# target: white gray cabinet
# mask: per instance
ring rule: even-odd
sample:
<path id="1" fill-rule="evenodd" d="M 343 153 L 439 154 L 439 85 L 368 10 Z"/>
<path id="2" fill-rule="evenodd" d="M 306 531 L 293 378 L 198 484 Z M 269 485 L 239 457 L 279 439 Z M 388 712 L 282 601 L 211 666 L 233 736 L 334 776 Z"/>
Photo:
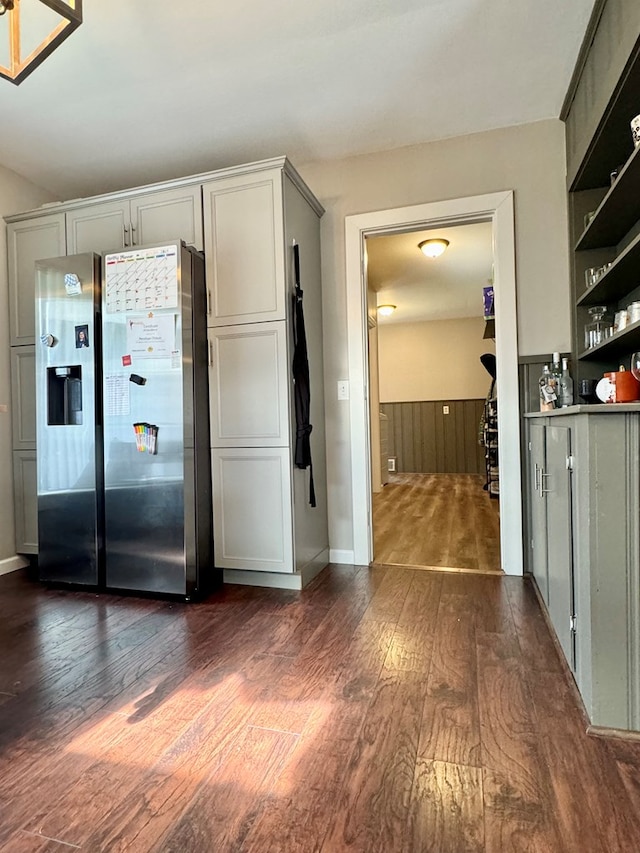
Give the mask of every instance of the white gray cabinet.
<path id="1" fill-rule="evenodd" d="M 290 456 L 288 448 L 228 448 L 212 450 L 212 480 L 214 484 L 214 540 L 216 565 L 225 568 L 279 573 L 292 571 L 293 553 L 292 524 L 292 498 Z"/>
<path id="2" fill-rule="evenodd" d="M 531 423 L 529 434 L 531 474 L 532 562 L 533 574 L 566 659 L 571 669 L 575 669 L 573 582 L 571 447 L 571 427 L 553 422 L 539 423 Z"/>
<path id="3" fill-rule="evenodd" d="M 12 346 L 34 344 L 35 280 L 34 264 L 37 260 L 65 255 L 65 219 L 63 213 L 45 215 L 8 223 L 7 231 L 8 265 L 9 283 L 10 341 Z"/>
<path id="4" fill-rule="evenodd" d="M 11 354 L 12 412 L 12 422 L 13 450 L 34 450 L 36 446 L 35 380 L 35 346 L 11 347 Z"/>
<path id="5" fill-rule="evenodd" d="M 593 727 L 640 730 L 640 407 L 636 404 L 576 406 L 549 414 L 528 415 L 531 474 L 530 502 L 534 576 L 561 647 L 572 669 Z"/>
<path id="6" fill-rule="evenodd" d="M 203 184 L 203 206 L 205 230 L 205 250 L 209 296 L 210 326 L 281 320 L 286 318 L 285 257 L 283 210 L 282 169 L 270 169 L 264 171 L 213 180 Z"/>
<path id="7" fill-rule="evenodd" d="M 286 322 L 279 321 L 226 327 L 214 327 L 209 331 L 210 353 L 210 383 L 209 387 L 211 443 L 213 447 L 236 446 L 288 446 L 290 442 L 289 361 Z"/>
<path id="8" fill-rule="evenodd" d="M 66 213 L 67 239 L 66 254 L 76 254 L 90 251 L 100 253 L 134 246 L 180 239 L 202 251 L 203 245 L 202 207 L 200 185 L 195 185 L 87 205 Z"/>
<path id="9" fill-rule="evenodd" d="M 297 575 L 300 583 L 328 562 L 326 499 L 319 236 L 320 206 L 287 166 L 276 168 L 255 168 L 209 181 L 203 186 L 207 279 L 209 294 L 210 392 L 215 564 L 233 572 L 233 580 L 241 580 L 237 570 Z M 293 406 L 292 355 L 293 241 L 299 246 L 311 383 L 312 450 L 317 507 L 309 507 L 309 471 L 294 468 L 295 430 Z"/>
<path id="10" fill-rule="evenodd" d="M 14 502 L 15 524 L 16 552 L 23 554 L 37 554 L 38 548 L 37 501 L 37 484 L 36 451 L 13 451 Z"/>

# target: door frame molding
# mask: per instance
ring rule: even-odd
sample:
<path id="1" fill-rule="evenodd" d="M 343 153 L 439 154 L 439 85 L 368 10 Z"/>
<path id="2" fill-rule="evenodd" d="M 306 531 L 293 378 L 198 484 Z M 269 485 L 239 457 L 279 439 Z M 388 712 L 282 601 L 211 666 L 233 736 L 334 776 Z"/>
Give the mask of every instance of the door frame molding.
<path id="1" fill-rule="evenodd" d="M 501 561 L 504 572 L 511 575 L 523 575 L 523 540 L 521 474 L 520 421 L 518 374 L 514 202 L 512 190 L 346 216 L 345 224 L 347 325 L 350 396 L 350 432 L 353 548 L 354 564 L 369 565 L 373 559 L 370 437 L 366 294 L 366 237 L 486 221 L 492 222 L 497 366 L 497 385 L 500 396 L 500 409 L 498 426 L 499 446 L 501 524 L 500 529 Z"/>

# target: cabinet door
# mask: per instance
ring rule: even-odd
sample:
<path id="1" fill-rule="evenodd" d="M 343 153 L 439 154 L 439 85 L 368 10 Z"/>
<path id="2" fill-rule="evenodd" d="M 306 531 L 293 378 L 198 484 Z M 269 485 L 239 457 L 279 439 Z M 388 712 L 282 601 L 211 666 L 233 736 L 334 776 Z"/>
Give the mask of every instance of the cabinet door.
<path id="1" fill-rule="evenodd" d="M 34 329 L 35 313 L 35 261 L 65 255 L 65 215 L 60 213 L 9 224 L 7 230 L 10 318 L 10 336 L 12 345 L 33 344 L 35 335 Z"/>
<path id="2" fill-rule="evenodd" d="M 234 449 L 213 449 L 212 456 L 215 566 L 225 568 L 280 572 L 294 571 L 293 559 L 290 454 L 286 448 Z"/>
<path id="3" fill-rule="evenodd" d="M 544 487 L 547 505 L 548 569 L 548 611 L 559 641 L 569 665 L 574 669 L 575 661 L 572 625 L 573 607 L 573 547 L 571 473 L 567 464 L 571 453 L 571 433 L 570 428 L 550 425 L 546 430 L 546 465 L 548 474 L 545 478 Z"/>
<path id="4" fill-rule="evenodd" d="M 36 411 L 35 374 L 35 346 L 24 346 L 11 348 L 12 421 L 13 443 L 13 450 L 31 450 L 36 448 Z"/>
<path id="5" fill-rule="evenodd" d="M 37 488 L 37 477 L 36 454 L 35 450 L 29 451 L 14 451 L 13 458 L 15 525 L 16 552 L 24 554 L 37 554 L 38 550 Z"/>
<path id="6" fill-rule="evenodd" d="M 280 169 L 208 182 L 203 187 L 203 197 L 207 280 L 210 291 L 210 309 L 209 325 L 214 326 L 285 319 L 286 307 L 282 185 L 282 177 Z"/>
<path id="7" fill-rule="evenodd" d="M 210 422 L 212 447 L 245 446 L 286 446 L 289 442 L 288 371 L 286 322 L 282 321 L 210 329 L 211 364 L 210 369 Z"/>
<path id="8" fill-rule="evenodd" d="M 117 251 L 131 244 L 129 203 L 126 199 L 121 201 L 96 204 L 67 213 L 67 255 L 89 252 L 102 253 L 109 251 Z"/>
<path id="9" fill-rule="evenodd" d="M 201 251 L 203 250 L 203 231 L 201 186 L 198 185 L 133 197 L 130 202 L 131 209 L 132 245 L 146 245 L 176 240 L 181 240 Z"/>
<path id="10" fill-rule="evenodd" d="M 542 489 L 543 474 L 546 470 L 545 447 L 545 426 L 537 423 L 531 423 L 529 429 L 529 439 L 531 444 L 530 457 L 530 489 L 532 568 L 532 572 L 540 593 L 547 606 L 549 601 L 548 578 L 547 549 L 547 523 L 546 502 Z"/>

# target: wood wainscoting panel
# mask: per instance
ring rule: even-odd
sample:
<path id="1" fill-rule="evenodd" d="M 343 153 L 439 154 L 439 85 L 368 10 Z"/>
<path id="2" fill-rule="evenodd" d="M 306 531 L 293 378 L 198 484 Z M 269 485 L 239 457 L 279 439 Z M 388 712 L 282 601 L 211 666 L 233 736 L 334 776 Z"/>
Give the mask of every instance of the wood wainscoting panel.
<path id="1" fill-rule="evenodd" d="M 484 448 L 478 441 L 479 427 L 485 403 L 485 399 L 466 399 L 462 400 L 419 401 L 402 403 L 382 403 L 380 409 L 388 417 L 389 431 L 388 444 L 390 457 L 396 457 L 396 471 L 405 473 L 485 474 Z M 449 411 L 448 415 L 443 412 L 446 406 Z"/>

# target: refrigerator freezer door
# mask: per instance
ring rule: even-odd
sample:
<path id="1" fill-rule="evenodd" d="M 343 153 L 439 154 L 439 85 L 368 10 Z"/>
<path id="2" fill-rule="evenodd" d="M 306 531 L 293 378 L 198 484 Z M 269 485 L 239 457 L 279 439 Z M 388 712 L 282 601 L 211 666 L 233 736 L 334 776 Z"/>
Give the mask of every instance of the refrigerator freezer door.
<path id="1" fill-rule="evenodd" d="M 99 403 L 96 398 L 96 363 L 100 350 L 99 329 L 95 327 L 94 316 L 100 289 L 100 259 L 92 253 L 40 261 L 36 265 L 36 396 L 38 525 L 39 547 L 38 567 L 41 580 L 51 582 L 96 585 L 100 582 L 101 544 L 101 491 L 102 469 Z"/>
<path id="2" fill-rule="evenodd" d="M 185 434 L 190 434 L 190 410 L 184 406 L 183 347 L 183 325 L 190 326 L 181 281 L 181 245 L 177 243 L 109 254 L 104 256 L 103 321 L 103 366 L 105 481 L 105 554 L 106 584 L 108 588 L 186 595 L 185 550 Z"/>

